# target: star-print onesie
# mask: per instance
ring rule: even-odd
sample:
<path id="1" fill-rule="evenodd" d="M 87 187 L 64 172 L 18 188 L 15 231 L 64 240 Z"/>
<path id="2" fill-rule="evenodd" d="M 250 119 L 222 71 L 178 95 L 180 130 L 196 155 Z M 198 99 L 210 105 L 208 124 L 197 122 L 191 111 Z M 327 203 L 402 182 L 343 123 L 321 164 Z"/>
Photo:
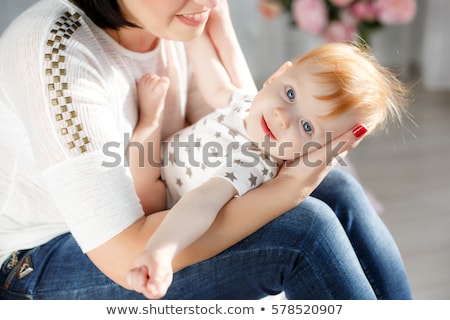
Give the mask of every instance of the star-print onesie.
<path id="1" fill-rule="evenodd" d="M 226 108 L 219 109 L 201 119 L 193 125 L 182 130 L 163 142 L 163 154 L 162 177 L 166 184 L 168 192 L 168 207 L 170 208 L 185 194 L 199 186 L 212 177 L 220 177 L 232 183 L 237 191 L 237 195 L 241 196 L 250 190 L 268 181 L 277 174 L 278 168 L 276 160 L 257 148 L 255 144 L 249 140 L 244 123 L 244 116 L 250 107 L 253 96 L 238 91 L 233 94 L 229 104 Z"/>

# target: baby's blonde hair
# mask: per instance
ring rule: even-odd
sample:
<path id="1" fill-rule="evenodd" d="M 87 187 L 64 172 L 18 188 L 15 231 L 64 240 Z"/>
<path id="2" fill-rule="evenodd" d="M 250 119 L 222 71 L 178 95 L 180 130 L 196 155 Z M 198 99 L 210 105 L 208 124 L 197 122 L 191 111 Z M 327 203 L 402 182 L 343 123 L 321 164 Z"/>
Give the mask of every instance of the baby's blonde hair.
<path id="1" fill-rule="evenodd" d="M 314 73 L 318 80 L 320 85 L 324 85 L 331 90 L 329 94 L 315 97 L 323 101 L 333 101 L 334 108 L 327 116 L 336 116 L 346 112 L 350 112 L 358 115 L 358 120 L 371 131 L 394 120 L 401 122 L 402 116 L 405 113 L 410 91 L 397 77 L 394 73 L 380 64 L 372 53 L 367 45 L 354 43 L 331 43 L 320 46 L 294 61 L 294 64 L 308 62 L 314 65 L 318 71 Z"/>

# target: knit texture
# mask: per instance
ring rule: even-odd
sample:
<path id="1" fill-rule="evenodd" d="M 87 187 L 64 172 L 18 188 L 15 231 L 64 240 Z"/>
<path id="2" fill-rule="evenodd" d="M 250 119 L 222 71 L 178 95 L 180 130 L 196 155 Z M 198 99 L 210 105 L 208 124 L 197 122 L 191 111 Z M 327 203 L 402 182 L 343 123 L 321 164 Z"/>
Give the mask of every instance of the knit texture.
<path id="1" fill-rule="evenodd" d="M 147 53 L 132 52 L 122 47 L 96 26 L 76 7 L 67 0 L 43 0 L 34 5 L 11 24 L 0 39 L 0 169 L 0 263 L 14 250 L 35 247 L 60 234 L 71 231 L 84 252 L 95 248 L 122 231 L 144 214 L 135 192 L 129 168 L 124 165 L 124 151 L 138 119 L 136 82 L 145 72 L 168 76 L 172 80 L 166 103 L 163 136 L 169 136 L 185 125 L 185 112 L 190 100 L 198 100 L 198 92 L 189 86 L 189 75 L 185 49 L 182 43 L 160 40 L 157 49 Z M 193 113 L 193 120 L 203 115 L 201 109 Z M 193 105 L 200 105 L 200 101 L 194 101 Z"/>

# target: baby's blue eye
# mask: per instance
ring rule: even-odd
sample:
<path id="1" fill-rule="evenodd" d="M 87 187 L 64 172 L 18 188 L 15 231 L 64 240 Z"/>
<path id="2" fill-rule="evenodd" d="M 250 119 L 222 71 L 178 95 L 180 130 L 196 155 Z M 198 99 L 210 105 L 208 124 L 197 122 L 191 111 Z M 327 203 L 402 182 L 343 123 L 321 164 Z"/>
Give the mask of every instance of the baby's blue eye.
<path id="1" fill-rule="evenodd" d="M 286 94 L 287 98 L 291 101 L 295 100 L 295 91 L 291 88 L 287 88 L 286 90 Z"/>
<path id="2" fill-rule="evenodd" d="M 312 126 L 309 122 L 305 120 L 301 120 L 301 124 L 303 128 L 304 131 L 308 134 L 312 134 L 312 130 L 313 130 Z"/>

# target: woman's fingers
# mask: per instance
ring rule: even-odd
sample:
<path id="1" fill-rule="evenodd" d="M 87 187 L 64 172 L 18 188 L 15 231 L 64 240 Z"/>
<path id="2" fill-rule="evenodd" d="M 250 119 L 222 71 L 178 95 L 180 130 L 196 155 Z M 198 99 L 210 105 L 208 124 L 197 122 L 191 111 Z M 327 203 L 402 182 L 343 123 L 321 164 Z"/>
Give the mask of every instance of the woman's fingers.
<path id="1" fill-rule="evenodd" d="M 362 125 L 357 125 L 357 126 L 343 134 L 337 137 L 330 141 L 321 148 L 313 151 L 307 154 L 302 156 L 302 161 L 307 165 L 321 167 L 324 165 L 329 165 L 331 166 L 338 163 L 345 165 L 343 158 L 344 158 L 347 153 L 358 145 L 367 131 L 366 127 Z"/>
<path id="2" fill-rule="evenodd" d="M 280 176 L 286 176 L 297 180 L 300 187 L 301 186 L 307 187 L 309 186 L 313 187 L 321 181 L 326 174 L 330 171 L 332 167 L 338 164 L 345 165 L 344 157 L 347 153 L 358 145 L 367 131 L 367 130 L 363 125 L 359 125 L 340 136 L 333 139 L 320 148 L 311 151 L 294 161 L 287 161 L 278 174 Z"/>

